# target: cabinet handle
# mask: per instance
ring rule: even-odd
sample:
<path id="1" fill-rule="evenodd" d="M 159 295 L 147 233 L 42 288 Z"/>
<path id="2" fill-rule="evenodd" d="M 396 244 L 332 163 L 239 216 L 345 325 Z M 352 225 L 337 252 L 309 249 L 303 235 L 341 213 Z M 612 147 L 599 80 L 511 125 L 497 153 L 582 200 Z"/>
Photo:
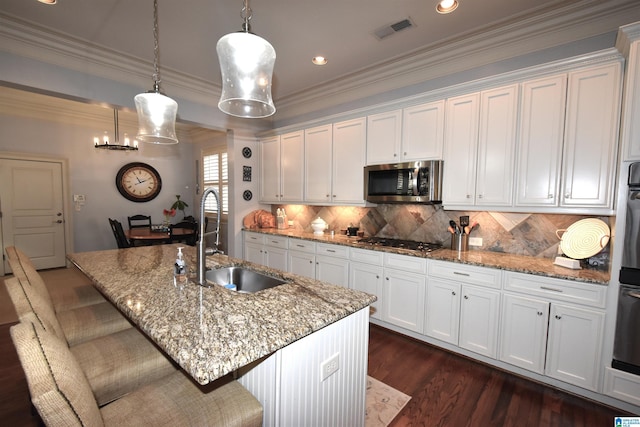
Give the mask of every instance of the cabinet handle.
<path id="1" fill-rule="evenodd" d="M 300 244 L 296 244 L 297 247 L 304 248 L 305 246 Z"/>
<path id="2" fill-rule="evenodd" d="M 456 275 L 467 276 L 467 277 L 471 275 L 467 273 L 465 273 L 454 271 L 453 274 Z"/>
<path id="3" fill-rule="evenodd" d="M 275 244 L 278 244 L 278 241 L 272 241 L 274 240 L 270 241 Z"/>
<path id="4" fill-rule="evenodd" d="M 559 315 L 555 315 L 555 318 L 559 320 L 563 317 Z"/>
<path id="5" fill-rule="evenodd" d="M 327 252 L 335 253 L 336 251 L 331 249 L 327 249 Z"/>
<path id="6" fill-rule="evenodd" d="M 562 293 L 563 291 L 564 290 L 552 288 L 544 286 L 540 286 L 540 289 L 555 292 Z"/>

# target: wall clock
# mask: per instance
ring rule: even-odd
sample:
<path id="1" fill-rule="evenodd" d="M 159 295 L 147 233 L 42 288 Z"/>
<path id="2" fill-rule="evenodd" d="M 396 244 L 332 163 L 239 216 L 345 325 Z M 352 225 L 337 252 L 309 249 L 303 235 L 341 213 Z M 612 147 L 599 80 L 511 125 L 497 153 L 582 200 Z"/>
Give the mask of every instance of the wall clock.
<path id="1" fill-rule="evenodd" d="M 154 199 L 160 193 L 162 185 L 161 177 L 155 168 L 145 163 L 137 162 L 133 162 L 125 165 L 120 169 L 116 176 L 115 182 L 118 190 L 122 196 L 134 202 L 146 202 Z"/>

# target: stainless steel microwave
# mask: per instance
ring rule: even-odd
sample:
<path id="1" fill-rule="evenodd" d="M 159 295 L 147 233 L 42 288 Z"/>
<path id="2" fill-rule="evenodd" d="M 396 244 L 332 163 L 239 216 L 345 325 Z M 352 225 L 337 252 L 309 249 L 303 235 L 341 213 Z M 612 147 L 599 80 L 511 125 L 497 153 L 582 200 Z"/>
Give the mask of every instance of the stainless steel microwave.
<path id="1" fill-rule="evenodd" d="M 365 166 L 364 171 L 364 199 L 373 203 L 441 203 L 443 161 L 423 161 Z"/>

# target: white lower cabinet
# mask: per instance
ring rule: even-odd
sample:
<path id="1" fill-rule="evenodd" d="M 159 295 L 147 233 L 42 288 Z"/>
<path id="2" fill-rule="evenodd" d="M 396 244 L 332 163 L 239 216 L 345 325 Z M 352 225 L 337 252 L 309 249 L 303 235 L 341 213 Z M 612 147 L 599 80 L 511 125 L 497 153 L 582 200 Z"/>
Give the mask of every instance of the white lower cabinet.
<path id="1" fill-rule="evenodd" d="M 288 253 L 288 271 L 292 273 L 315 279 L 344 287 L 348 287 L 349 279 L 349 269 L 348 248 L 344 246 L 297 240 L 290 242 L 290 249 Z"/>
<path id="2" fill-rule="evenodd" d="M 302 252 L 293 250 L 289 250 L 288 255 L 288 271 L 295 274 L 311 278 L 315 278 L 315 261 L 316 257 L 314 253 Z"/>
<path id="3" fill-rule="evenodd" d="M 501 294 L 499 289 L 501 285 L 501 275 L 499 270 L 471 266 L 432 260 L 429 266 L 429 276 L 427 285 L 425 334 L 432 337 L 492 358 L 497 358 L 498 331 Z"/>
<path id="4" fill-rule="evenodd" d="M 275 236 L 245 231 L 244 258 L 245 260 L 272 268 L 287 271 L 287 247 L 288 241 L 287 237 L 281 236 Z"/>
<path id="5" fill-rule="evenodd" d="M 379 299 L 370 305 L 370 316 L 375 319 L 381 319 L 382 315 L 381 311 L 383 292 L 383 253 L 378 251 L 352 248 L 350 252 L 349 283 L 349 288 L 375 295 Z"/>
<path id="6" fill-rule="evenodd" d="M 496 358 L 498 337 L 498 317 L 501 292 L 430 277 L 427 287 L 425 334 L 438 339 L 489 357 Z"/>
<path id="7" fill-rule="evenodd" d="M 423 333 L 426 285 L 426 260 L 409 256 L 386 253 L 384 257 L 384 270 L 382 312 L 382 320 L 415 332 Z"/>
<path id="8" fill-rule="evenodd" d="M 579 306 L 547 298 L 543 299 L 530 296 L 505 293 L 503 301 L 500 355 L 500 360 L 586 389 L 597 391 L 605 315 L 603 310 L 596 308 Z M 537 276 L 533 278 L 517 273 L 508 273 L 505 282 L 505 290 L 526 289 L 533 293 L 552 289 L 560 300 L 574 299 L 588 294 L 581 291 L 580 286 L 586 291 L 599 285 L 580 284 Z M 597 298 L 583 300 L 597 308 L 603 301 Z M 528 280 L 531 286 L 524 287 Z"/>

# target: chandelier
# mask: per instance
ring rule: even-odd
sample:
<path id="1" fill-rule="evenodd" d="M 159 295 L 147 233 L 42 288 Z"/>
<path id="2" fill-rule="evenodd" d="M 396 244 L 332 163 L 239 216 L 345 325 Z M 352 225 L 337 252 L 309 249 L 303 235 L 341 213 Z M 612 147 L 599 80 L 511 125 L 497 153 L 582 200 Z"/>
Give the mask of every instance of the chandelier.
<path id="1" fill-rule="evenodd" d="M 111 142 L 107 131 L 105 131 L 101 142 L 99 137 L 93 137 L 94 148 L 113 150 L 138 150 L 138 141 L 135 139 L 131 142 L 126 132 L 124 136 L 123 144 L 120 144 L 119 135 L 118 110 L 114 108 L 114 138 Z"/>

